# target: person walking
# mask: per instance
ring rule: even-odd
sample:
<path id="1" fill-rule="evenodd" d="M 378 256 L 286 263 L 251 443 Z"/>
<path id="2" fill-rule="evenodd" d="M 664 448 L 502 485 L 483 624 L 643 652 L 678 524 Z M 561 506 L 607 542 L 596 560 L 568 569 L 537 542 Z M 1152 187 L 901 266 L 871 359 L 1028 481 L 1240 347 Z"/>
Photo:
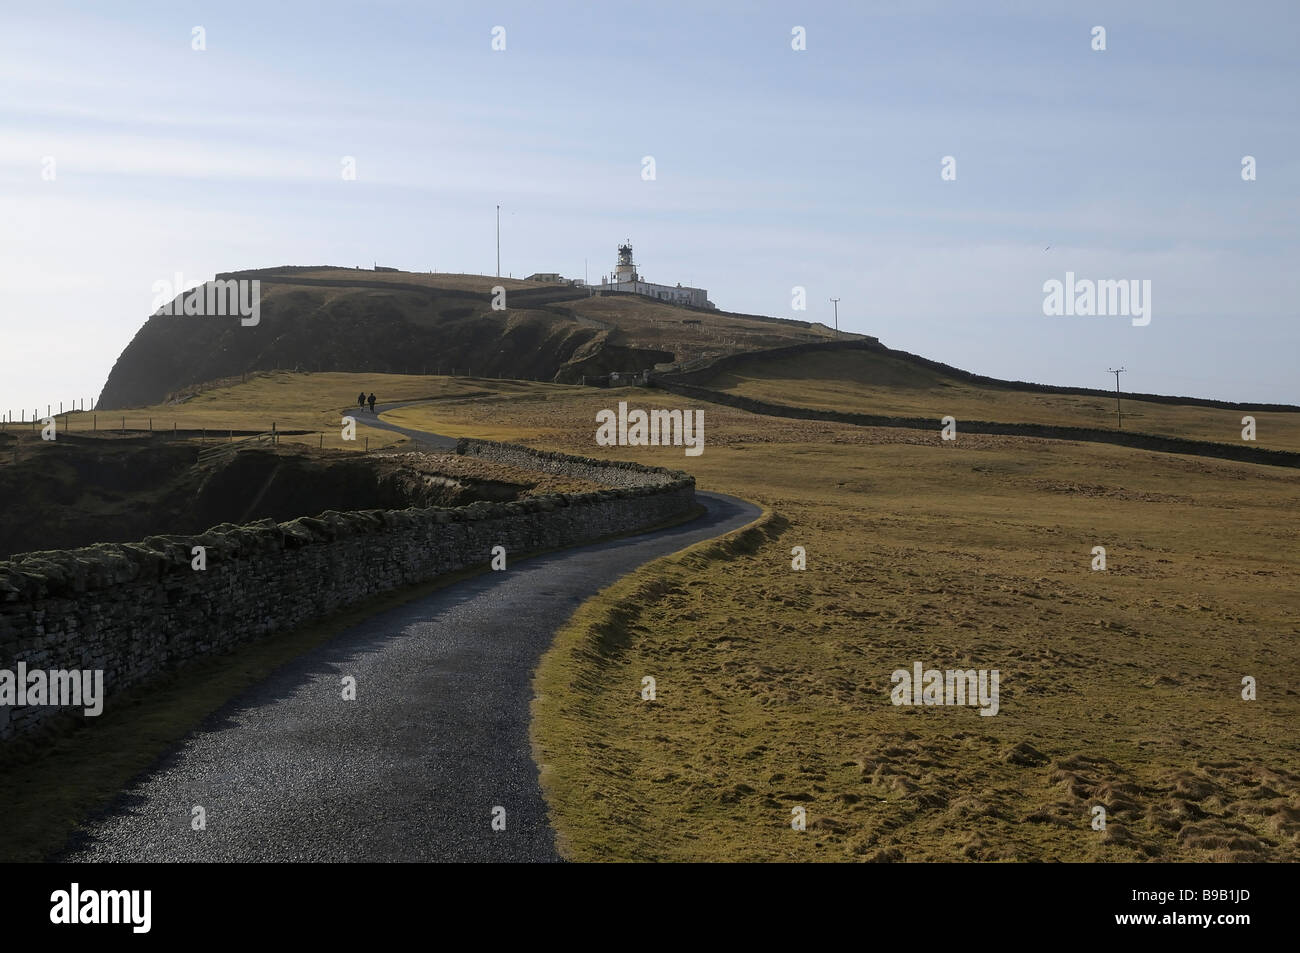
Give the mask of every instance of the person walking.
<path id="1" fill-rule="evenodd" d="M 376 398 L 374 393 L 372 392 L 369 396 L 368 400 L 369 404 L 370 411 L 373 415 L 375 411 Z"/>
<path id="2" fill-rule="evenodd" d="M 358 395 L 357 405 L 359 409 L 364 409 L 366 401 L 366 396 L 364 391 Z"/>

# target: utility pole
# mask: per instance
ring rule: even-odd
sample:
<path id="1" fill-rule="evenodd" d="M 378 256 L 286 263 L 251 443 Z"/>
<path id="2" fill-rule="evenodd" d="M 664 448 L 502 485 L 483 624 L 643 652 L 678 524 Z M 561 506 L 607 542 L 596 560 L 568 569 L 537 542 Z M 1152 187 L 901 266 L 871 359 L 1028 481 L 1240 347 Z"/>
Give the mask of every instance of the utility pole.
<path id="1" fill-rule="evenodd" d="M 833 297 L 829 299 L 833 302 L 835 310 L 835 326 L 836 336 L 838 339 L 838 301 L 842 299 L 838 297 Z"/>
<path id="2" fill-rule="evenodd" d="M 1115 374 L 1116 378 L 1117 413 L 1118 429 L 1122 429 L 1122 414 L 1120 402 L 1120 380 L 1119 375 L 1127 370 L 1125 368 L 1113 369 L 1107 371 Z"/>
<path id="3" fill-rule="evenodd" d="M 496 210 L 497 246 L 497 264 L 496 275 L 499 279 L 500 273 L 500 205 L 497 203 Z"/>

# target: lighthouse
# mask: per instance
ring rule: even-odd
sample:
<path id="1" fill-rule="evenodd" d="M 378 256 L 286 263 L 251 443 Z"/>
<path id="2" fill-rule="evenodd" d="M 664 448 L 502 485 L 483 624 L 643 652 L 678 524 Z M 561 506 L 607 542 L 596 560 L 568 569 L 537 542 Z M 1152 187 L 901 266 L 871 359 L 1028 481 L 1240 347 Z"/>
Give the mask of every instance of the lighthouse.
<path id="1" fill-rule="evenodd" d="M 618 259 L 614 275 L 616 283 L 620 284 L 640 281 L 639 276 L 636 271 L 636 266 L 633 260 L 633 250 L 630 241 L 618 246 Z"/>
<path id="2" fill-rule="evenodd" d="M 686 287 L 680 284 L 672 286 L 647 282 L 642 278 L 633 259 L 633 248 L 630 240 L 617 246 L 618 259 L 613 274 L 601 278 L 600 293 L 621 293 L 638 295 L 664 302 L 707 309 L 715 309 L 715 305 L 709 301 L 705 289 Z"/>

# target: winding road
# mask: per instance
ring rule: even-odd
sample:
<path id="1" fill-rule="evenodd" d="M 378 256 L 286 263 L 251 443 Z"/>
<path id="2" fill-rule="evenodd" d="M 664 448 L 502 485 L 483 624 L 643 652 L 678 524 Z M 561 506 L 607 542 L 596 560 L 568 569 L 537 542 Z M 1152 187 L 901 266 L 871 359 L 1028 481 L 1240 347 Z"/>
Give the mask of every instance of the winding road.
<path id="1" fill-rule="evenodd" d="M 583 600 L 647 562 L 756 520 L 760 509 L 734 497 L 698 492 L 706 514 L 678 527 L 526 559 L 502 572 L 485 573 L 371 617 L 280 669 L 215 713 L 81 832 L 63 860 L 162 862 L 205 861 L 559 861 L 529 742 L 531 676 L 556 632 Z M 368 419 L 366 424 L 400 431 L 423 443 L 446 447 L 447 438 Z M 205 809 L 206 829 L 194 831 L 191 822 L 195 806 Z M 355 678 L 355 700 L 343 700 L 343 677 Z"/>

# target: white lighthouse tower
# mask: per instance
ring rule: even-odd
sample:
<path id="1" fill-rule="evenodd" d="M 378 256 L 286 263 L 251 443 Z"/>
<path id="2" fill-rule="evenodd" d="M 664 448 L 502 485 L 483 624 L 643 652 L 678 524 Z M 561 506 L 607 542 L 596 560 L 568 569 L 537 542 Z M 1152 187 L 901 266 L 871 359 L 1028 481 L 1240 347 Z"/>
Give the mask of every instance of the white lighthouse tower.
<path id="1" fill-rule="evenodd" d="M 633 258 L 633 250 L 630 241 L 618 246 L 618 259 L 614 275 L 615 282 L 619 284 L 636 282 L 640 280 Z"/>
<path id="2" fill-rule="evenodd" d="M 707 299 L 707 290 L 680 285 L 672 286 L 647 282 L 642 278 L 633 259 L 633 248 L 630 240 L 617 246 L 618 257 L 613 275 L 601 277 L 600 293 L 613 293 L 634 294 L 674 304 L 714 310 L 715 305 Z"/>

